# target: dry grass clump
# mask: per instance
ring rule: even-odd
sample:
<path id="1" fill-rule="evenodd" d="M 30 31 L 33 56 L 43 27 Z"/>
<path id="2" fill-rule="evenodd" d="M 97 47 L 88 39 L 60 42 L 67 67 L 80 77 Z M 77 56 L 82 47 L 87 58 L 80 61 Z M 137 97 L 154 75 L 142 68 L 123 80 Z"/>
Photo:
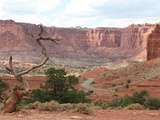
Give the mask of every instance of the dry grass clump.
<path id="1" fill-rule="evenodd" d="M 125 107 L 126 110 L 144 110 L 146 108 L 144 106 L 138 103 L 134 103 L 136 104 L 127 105 L 129 106 Z"/>
<path id="2" fill-rule="evenodd" d="M 54 101 L 49 101 L 51 102 L 40 103 L 42 102 L 35 102 L 30 104 L 26 106 L 26 108 L 31 109 L 36 109 L 44 111 L 56 111 L 60 110 L 60 104 L 58 102 Z"/>
<path id="3" fill-rule="evenodd" d="M 84 104 L 80 103 L 76 105 L 74 111 L 75 112 L 77 112 L 83 114 L 92 114 L 92 110 L 91 107 L 86 104 Z"/>
<path id="4" fill-rule="evenodd" d="M 46 102 L 41 105 L 43 106 L 40 106 L 40 110 L 49 111 L 58 111 L 60 108 L 60 104 L 58 102 L 54 101 L 49 101 L 51 102 Z"/>
<path id="5" fill-rule="evenodd" d="M 60 111 L 69 111 L 74 109 L 75 107 L 75 105 L 70 103 L 65 103 L 67 104 L 60 104 Z"/>
<path id="6" fill-rule="evenodd" d="M 27 105 L 28 106 L 23 107 L 26 109 L 37 109 L 43 111 L 66 111 L 77 112 L 83 114 L 91 114 L 92 112 L 92 111 L 91 107 L 87 104 L 82 103 L 76 104 L 67 103 L 65 104 L 59 104 L 58 102 L 54 101 L 47 102 L 43 103 L 37 101 L 37 102 L 32 103 Z"/>

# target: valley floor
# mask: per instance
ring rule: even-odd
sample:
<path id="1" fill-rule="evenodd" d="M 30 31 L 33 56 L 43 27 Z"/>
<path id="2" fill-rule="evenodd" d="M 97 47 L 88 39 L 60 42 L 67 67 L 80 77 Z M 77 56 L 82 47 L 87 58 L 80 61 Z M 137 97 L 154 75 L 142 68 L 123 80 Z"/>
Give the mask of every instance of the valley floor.
<path id="1" fill-rule="evenodd" d="M 160 111 L 142 110 L 101 110 L 93 111 L 95 112 L 91 115 L 85 115 L 76 113 L 62 112 L 41 112 L 33 110 L 34 111 L 31 110 L 27 111 L 23 111 L 15 113 L 7 114 L 1 114 L 0 116 L 0 120 L 160 120 Z"/>

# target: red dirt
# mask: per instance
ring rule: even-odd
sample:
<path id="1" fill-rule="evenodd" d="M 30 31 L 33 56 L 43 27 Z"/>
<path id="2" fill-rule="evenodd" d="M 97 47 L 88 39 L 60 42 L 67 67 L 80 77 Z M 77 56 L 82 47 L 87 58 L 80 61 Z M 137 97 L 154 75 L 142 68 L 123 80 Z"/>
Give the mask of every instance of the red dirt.
<path id="1" fill-rule="evenodd" d="M 158 79 L 154 79 L 152 80 L 147 80 L 141 83 L 133 84 L 131 84 L 129 89 L 125 90 L 119 91 L 119 94 L 122 94 L 123 92 L 123 95 L 130 95 L 134 93 L 132 92 L 145 90 L 149 92 L 150 96 L 155 97 L 160 97 L 160 80 Z"/>
<path id="2" fill-rule="evenodd" d="M 63 112 L 45 112 L 39 111 L 32 110 L 28 111 L 23 111 L 15 113 L 9 114 L 0 115 L 0 120 L 159 120 L 160 118 L 160 111 L 156 111 L 140 110 L 139 111 L 137 110 L 103 110 L 93 111 L 95 112 L 91 115 L 85 115 L 77 113 Z"/>
<path id="3" fill-rule="evenodd" d="M 100 67 L 82 74 L 81 77 L 82 79 L 86 80 L 90 78 L 92 78 L 93 79 L 95 84 L 93 84 L 94 88 L 94 94 L 92 94 L 91 99 L 95 101 L 110 101 L 114 99 L 114 98 L 121 97 L 128 95 L 132 95 L 135 91 L 136 92 L 140 91 L 145 90 L 149 92 L 150 96 L 155 97 L 160 97 L 160 80 L 157 78 L 155 78 L 151 80 L 147 80 L 140 82 L 138 82 L 134 83 L 134 82 L 129 84 L 129 88 L 127 88 L 123 86 L 121 84 L 125 82 L 125 75 L 122 74 L 121 78 L 120 80 L 118 76 L 115 76 L 117 75 L 109 77 L 106 79 L 102 77 L 103 73 L 105 73 L 110 70 L 103 67 Z M 159 64 L 159 59 L 157 60 L 155 60 L 147 62 L 146 61 L 146 65 L 151 66 L 149 67 L 154 66 L 157 64 Z M 111 86 L 115 84 L 123 87 L 117 88 L 116 87 L 116 92 L 114 92 L 115 88 Z M 107 88 L 111 88 L 108 92 L 108 89 Z M 123 78 L 124 76 L 124 80 Z"/>
<path id="4" fill-rule="evenodd" d="M 100 75 L 101 74 L 105 73 L 108 69 L 105 67 L 99 67 L 90 71 L 85 72 L 81 74 L 81 79 L 86 79 L 91 78 L 98 79 Z"/>

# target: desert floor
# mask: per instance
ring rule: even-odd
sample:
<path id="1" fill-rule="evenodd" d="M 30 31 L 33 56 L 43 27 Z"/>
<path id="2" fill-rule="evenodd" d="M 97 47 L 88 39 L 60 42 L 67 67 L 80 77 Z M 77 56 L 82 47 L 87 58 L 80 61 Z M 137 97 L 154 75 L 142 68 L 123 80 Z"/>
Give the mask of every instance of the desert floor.
<path id="1" fill-rule="evenodd" d="M 89 115 L 85 115 L 77 113 L 63 112 L 49 112 L 30 110 L 28 111 L 23 111 L 15 113 L 5 114 L 1 114 L 0 116 L 0 120 L 160 120 L 160 111 L 142 110 L 98 110 L 93 112 L 93 114 Z"/>

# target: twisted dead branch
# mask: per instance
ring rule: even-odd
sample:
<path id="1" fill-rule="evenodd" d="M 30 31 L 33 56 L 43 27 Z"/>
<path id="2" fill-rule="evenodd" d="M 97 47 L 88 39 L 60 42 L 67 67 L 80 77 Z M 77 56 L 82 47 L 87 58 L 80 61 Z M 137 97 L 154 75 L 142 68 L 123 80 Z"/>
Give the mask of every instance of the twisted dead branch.
<path id="1" fill-rule="evenodd" d="M 26 70 L 20 72 L 16 72 L 13 66 L 13 59 L 11 55 L 9 58 L 9 66 L 6 67 L 6 69 L 9 73 L 15 77 L 18 82 L 20 82 L 20 85 L 15 86 L 12 91 L 11 96 L 9 96 L 9 97 L 6 101 L 4 105 L 3 112 L 13 112 L 16 107 L 16 103 L 22 99 L 23 95 L 27 93 L 29 90 L 29 86 L 28 82 L 24 79 L 23 78 L 22 76 L 29 73 L 30 72 L 46 64 L 49 59 L 49 57 L 47 53 L 46 47 L 43 45 L 41 41 L 51 41 L 55 43 L 56 44 L 58 44 L 58 41 L 61 40 L 57 38 L 45 37 L 43 36 L 44 30 L 43 26 L 41 25 L 39 25 L 39 29 L 40 31 L 37 38 L 36 37 L 36 41 L 41 48 L 41 53 L 44 57 L 41 63 L 38 64 Z"/>

